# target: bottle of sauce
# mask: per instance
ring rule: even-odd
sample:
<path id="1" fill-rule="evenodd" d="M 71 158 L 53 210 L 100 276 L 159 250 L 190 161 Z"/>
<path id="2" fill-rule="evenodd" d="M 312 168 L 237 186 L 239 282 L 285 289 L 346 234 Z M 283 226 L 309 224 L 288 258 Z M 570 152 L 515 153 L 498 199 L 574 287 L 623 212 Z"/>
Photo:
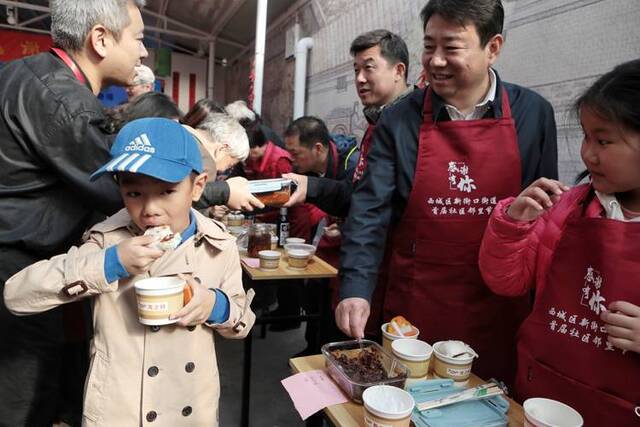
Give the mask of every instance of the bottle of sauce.
<path id="1" fill-rule="evenodd" d="M 289 222 L 287 214 L 287 208 L 282 207 L 284 208 L 280 208 L 280 215 L 278 219 L 277 228 L 278 246 L 282 247 L 286 244 L 286 240 L 289 236 Z"/>

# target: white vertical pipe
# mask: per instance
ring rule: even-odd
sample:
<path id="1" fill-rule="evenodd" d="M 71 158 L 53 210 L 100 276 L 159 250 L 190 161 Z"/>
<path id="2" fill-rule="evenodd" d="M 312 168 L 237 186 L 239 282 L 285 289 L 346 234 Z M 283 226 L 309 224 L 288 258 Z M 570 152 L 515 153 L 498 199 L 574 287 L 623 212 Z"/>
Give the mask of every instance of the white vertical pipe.
<path id="1" fill-rule="evenodd" d="M 215 66 L 215 41 L 213 40 L 209 42 L 208 73 L 207 88 L 207 98 L 212 99 L 214 98 L 214 88 Z"/>
<path id="2" fill-rule="evenodd" d="M 294 93 L 294 105 L 293 118 L 294 120 L 304 115 L 305 113 L 306 77 L 307 79 L 307 62 L 308 52 L 313 46 L 313 39 L 308 37 L 299 40 L 296 44 L 295 55 Z"/>
<path id="3" fill-rule="evenodd" d="M 258 0 L 258 4 L 256 26 L 255 53 L 255 64 L 254 69 L 255 73 L 254 84 L 254 94 L 253 109 L 259 114 L 261 114 L 264 68 L 265 47 L 268 0 Z"/>

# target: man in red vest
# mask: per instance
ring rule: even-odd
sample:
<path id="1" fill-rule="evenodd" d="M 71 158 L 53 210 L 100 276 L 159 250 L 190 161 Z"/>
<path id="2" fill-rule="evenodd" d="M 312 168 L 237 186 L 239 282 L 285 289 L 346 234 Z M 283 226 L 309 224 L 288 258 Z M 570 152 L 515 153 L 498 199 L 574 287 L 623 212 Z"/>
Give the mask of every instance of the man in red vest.
<path id="1" fill-rule="evenodd" d="M 556 130 L 552 106 L 539 95 L 525 88 L 502 81 L 492 66 L 499 56 L 504 40 L 502 34 L 504 11 L 500 0 L 430 0 L 421 12 L 424 34 L 423 65 L 429 85 L 385 109 L 376 127 L 366 170 L 352 197 L 341 250 L 341 301 L 336 310 L 336 321 L 341 330 L 353 337 L 363 337 L 377 274 L 388 244 L 387 277 L 383 306 L 384 320 L 402 314 L 420 329 L 420 338 L 430 343 L 441 340 L 458 339 L 467 342 L 480 354 L 473 368 L 481 377 L 512 381 L 515 367 L 515 332 L 529 309 L 527 298 L 511 299 L 495 296 L 482 281 L 477 265 L 479 245 L 490 213 L 499 199 L 518 194 L 537 177 L 557 177 Z"/>

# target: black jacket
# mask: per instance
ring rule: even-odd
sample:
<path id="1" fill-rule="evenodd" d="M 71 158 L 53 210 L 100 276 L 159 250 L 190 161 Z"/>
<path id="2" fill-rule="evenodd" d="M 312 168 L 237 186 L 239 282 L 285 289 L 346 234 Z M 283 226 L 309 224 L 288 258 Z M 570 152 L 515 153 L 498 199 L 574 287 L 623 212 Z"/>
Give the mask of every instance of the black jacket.
<path id="1" fill-rule="evenodd" d="M 388 226 L 400 222 L 412 188 L 417 156 L 419 130 L 422 123 L 422 110 L 425 93 L 424 89 L 416 90 L 398 103 L 385 109 L 375 129 L 366 169 L 352 196 L 349 216 L 343 228 L 343 239 L 340 272 L 342 282 L 340 292 L 341 299 L 352 297 L 370 298 L 375 287 L 378 268 L 383 256 Z M 517 141 L 521 158 L 521 185 L 523 189 L 539 177 L 558 178 L 556 130 L 553 108 L 547 100 L 530 90 L 514 84 L 502 83 L 498 76 L 496 96 L 484 118 L 501 117 L 502 87 L 506 88 L 517 134 Z M 441 121 L 450 120 L 442 99 L 433 93 L 433 119 Z"/>
<path id="2" fill-rule="evenodd" d="M 109 159 L 109 149 L 113 138 L 104 128 L 102 106 L 88 85 L 82 84 L 59 58 L 51 53 L 43 53 L 8 63 L 0 71 L 0 289 L 9 277 L 30 264 L 66 251 L 79 240 L 88 226 L 121 208 L 122 202 L 117 186 L 112 179 L 101 179 L 94 183 L 89 182 L 89 175 Z M 0 425 L 51 425 L 57 404 L 62 353 L 60 347 L 63 338 L 62 307 L 32 316 L 17 318 L 8 312 L 0 299 L 0 340 L 3 344 L 0 366 Z M 82 363 L 78 360 L 77 374 L 67 378 L 67 386 L 82 389 Z M 82 322 L 80 318 L 74 318 L 75 326 Z"/>
<path id="3" fill-rule="evenodd" d="M 0 250 L 3 254 L 3 261 L 0 265 L 0 280 L 3 284 L 9 276 L 33 262 L 63 252 L 80 239 L 83 232 L 92 221 L 96 212 L 105 215 L 114 213 L 123 206 L 115 181 L 106 178 L 91 183 L 88 176 L 109 159 L 109 150 L 113 137 L 104 130 L 103 107 L 88 85 L 82 84 L 62 61 L 51 53 L 43 53 L 8 63 L 0 71 Z"/>
<path id="4" fill-rule="evenodd" d="M 348 212 L 352 188 L 351 180 L 356 167 L 360 151 L 354 145 L 354 149 L 347 150 L 343 152 L 339 152 L 338 159 L 334 159 L 331 149 L 329 152 L 327 168 L 324 177 L 313 176 L 309 176 L 306 201 L 316 206 L 328 214 L 339 217 L 345 217 Z M 337 161 L 337 168 L 333 167 Z M 337 173 L 333 174 L 336 169 Z"/>
<path id="5" fill-rule="evenodd" d="M 349 154 L 349 161 L 351 165 L 348 171 L 337 177 L 330 176 L 320 177 L 309 177 L 308 181 L 307 196 L 306 200 L 331 215 L 342 217 L 346 217 L 349 211 L 351 197 L 353 190 L 353 176 L 360 154 L 360 149 Z M 365 108 L 364 113 L 368 123 L 367 129 L 365 133 L 371 131 L 371 127 L 376 124 L 383 110 L 405 98 L 413 91 L 414 86 L 410 86 L 399 96 L 390 103 L 381 107 L 371 107 Z"/>
<path id="6" fill-rule="evenodd" d="M 89 181 L 90 174 L 108 161 L 110 147 L 114 137 L 104 129 L 103 107 L 88 85 L 82 84 L 59 58 L 50 52 L 9 62 L 0 71 L 0 257 L 0 283 L 31 263 L 65 252 L 80 239 L 85 229 L 105 216 L 117 212 L 123 205 L 117 185 L 112 179 L 102 178 L 94 182 Z M 207 186 L 203 199 L 214 204 L 226 204 L 229 192 L 227 183 L 219 182 Z"/>

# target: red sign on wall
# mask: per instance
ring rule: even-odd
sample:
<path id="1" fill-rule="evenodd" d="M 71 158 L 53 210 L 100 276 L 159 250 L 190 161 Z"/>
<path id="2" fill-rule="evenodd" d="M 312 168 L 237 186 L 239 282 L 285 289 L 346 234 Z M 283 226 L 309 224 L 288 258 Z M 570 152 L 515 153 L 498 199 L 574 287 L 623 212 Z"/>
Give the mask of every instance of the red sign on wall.
<path id="1" fill-rule="evenodd" d="M 8 61 L 36 54 L 47 51 L 51 48 L 52 44 L 51 36 L 47 35 L 28 33 L 28 32 L 5 30 L 0 30 L 0 61 Z"/>

